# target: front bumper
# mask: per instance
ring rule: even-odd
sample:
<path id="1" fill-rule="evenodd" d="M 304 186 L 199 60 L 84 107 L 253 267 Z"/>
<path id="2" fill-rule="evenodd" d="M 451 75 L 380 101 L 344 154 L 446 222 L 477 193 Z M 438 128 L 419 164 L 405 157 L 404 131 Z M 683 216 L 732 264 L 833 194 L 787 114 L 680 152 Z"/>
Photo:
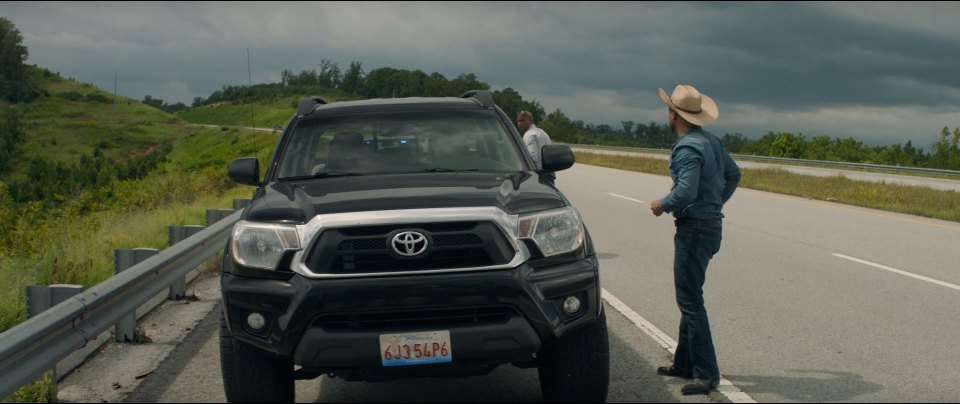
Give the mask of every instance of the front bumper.
<path id="1" fill-rule="evenodd" d="M 392 333 L 449 330 L 454 362 L 492 365 L 530 360 L 542 346 L 572 330 L 595 321 L 601 308 L 597 258 L 590 256 L 584 259 L 536 269 L 525 263 L 513 269 L 460 273 L 341 279 L 309 279 L 296 274 L 285 280 L 243 277 L 232 274 L 232 260 L 224 259 L 225 271 L 221 278 L 224 308 L 232 334 L 244 342 L 282 357 L 289 358 L 302 367 L 324 372 L 340 369 L 372 368 L 380 366 L 379 335 Z M 562 299 L 572 295 L 580 296 L 584 306 L 572 316 L 562 311 Z M 264 316 L 266 324 L 261 330 L 253 330 L 246 323 L 247 316 L 255 312 Z"/>

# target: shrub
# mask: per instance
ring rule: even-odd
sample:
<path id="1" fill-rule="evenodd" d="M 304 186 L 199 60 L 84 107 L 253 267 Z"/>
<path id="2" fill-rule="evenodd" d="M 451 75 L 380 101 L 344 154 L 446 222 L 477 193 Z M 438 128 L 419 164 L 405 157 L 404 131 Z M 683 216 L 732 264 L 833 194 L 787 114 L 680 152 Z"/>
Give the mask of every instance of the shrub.
<path id="1" fill-rule="evenodd" d="M 63 92 L 59 94 L 61 97 L 67 100 L 72 101 L 76 101 L 81 100 L 83 96 L 79 93 L 74 91 L 69 91 L 71 92 Z"/>
<path id="2" fill-rule="evenodd" d="M 91 93 L 86 95 L 86 100 L 89 101 L 100 103 L 109 103 L 113 102 L 110 99 L 103 95 L 98 93 Z"/>

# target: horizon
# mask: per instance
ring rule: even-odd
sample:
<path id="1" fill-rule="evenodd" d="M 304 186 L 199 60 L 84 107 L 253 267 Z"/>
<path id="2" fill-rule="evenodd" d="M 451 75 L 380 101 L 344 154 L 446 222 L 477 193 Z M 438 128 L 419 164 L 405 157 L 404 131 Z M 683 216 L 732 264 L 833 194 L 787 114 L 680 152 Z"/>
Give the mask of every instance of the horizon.
<path id="1" fill-rule="evenodd" d="M 952 70 L 960 59 L 960 42 L 960 5 L 945 3 L 556 3 L 225 3 L 109 3 L 72 2 L 68 3 L 0 3 L 0 11 L 20 30 L 29 53 L 27 62 L 113 93 L 114 74 L 118 75 L 118 95 L 140 101 L 147 95 L 168 102 L 190 104 L 195 96 L 206 98 L 224 86 L 280 82 L 280 71 L 319 70 L 320 59 L 330 60 L 343 70 L 352 61 L 362 62 L 365 72 L 382 67 L 440 73 L 449 78 L 471 73 L 494 90 L 513 88 L 527 100 L 539 101 L 547 113 L 560 109 L 572 120 L 622 129 L 619 121 L 666 122 L 665 109 L 655 92 L 659 86 L 669 93 L 676 84 L 690 84 L 718 101 L 720 120 L 706 129 L 716 134 L 737 133 L 754 140 L 770 132 L 857 139 L 867 145 L 911 144 L 928 150 L 943 128 L 960 127 L 960 81 Z M 250 50 L 252 77 L 248 79 L 246 49 Z"/>

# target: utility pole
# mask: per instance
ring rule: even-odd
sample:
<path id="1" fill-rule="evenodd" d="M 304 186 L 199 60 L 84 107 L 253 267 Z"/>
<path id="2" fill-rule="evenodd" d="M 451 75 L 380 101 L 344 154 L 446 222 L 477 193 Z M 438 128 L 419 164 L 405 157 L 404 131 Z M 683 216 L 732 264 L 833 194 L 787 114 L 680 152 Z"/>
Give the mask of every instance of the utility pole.
<path id="1" fill-rule="evenodd" d="M 118 74 L 119 73 L 115 72 L 115 77 L 114 96 L 114 103 L 113 101 L 114 106 L 116 105 L 117 101 L 117 88 Z"/>

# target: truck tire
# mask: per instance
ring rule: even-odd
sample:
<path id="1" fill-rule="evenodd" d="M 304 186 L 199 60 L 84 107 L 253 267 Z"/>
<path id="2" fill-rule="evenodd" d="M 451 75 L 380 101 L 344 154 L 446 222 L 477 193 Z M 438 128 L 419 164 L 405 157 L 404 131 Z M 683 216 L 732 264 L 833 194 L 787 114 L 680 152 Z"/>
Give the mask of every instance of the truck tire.
<path id="1" fill-rule="evenodd" d="M 220 353 L 221 369 L 225 394 L 227 402 L 276 402 L 293 403 L 295 396 L 295 388 L 292 362 L 280 359 L 235 339 L 227 327 L 225 318 L 221 313 L 220 334 Z"/>
<path id="2" fill-rule="evenodd" d="M 555 342 L 544 347 L 538 355 L 539 363 L 538 371 L 543 398 L 547 402 L 606 402 L 609 383 L 609 351 L 608 332 L 604 313 L 601 311 L 596 322 L 586 327 L 564 336 Z"/>

